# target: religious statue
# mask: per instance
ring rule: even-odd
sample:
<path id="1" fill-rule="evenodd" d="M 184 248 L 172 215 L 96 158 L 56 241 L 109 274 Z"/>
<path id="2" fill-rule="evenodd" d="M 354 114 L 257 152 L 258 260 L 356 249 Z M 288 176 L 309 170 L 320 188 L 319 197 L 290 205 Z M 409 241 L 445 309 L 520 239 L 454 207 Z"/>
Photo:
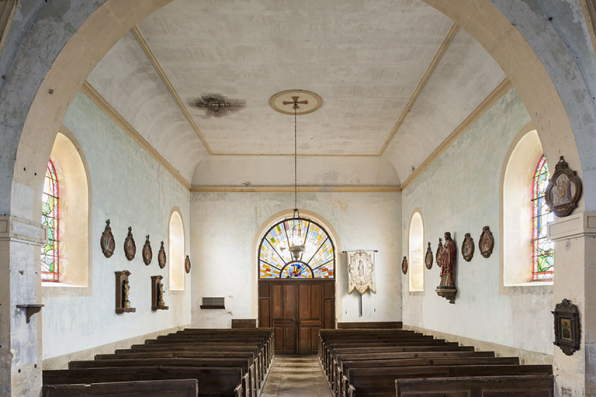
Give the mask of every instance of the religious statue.
<path id="1" fill-rule="evenodd" d="M 441 274 L 440 272 L 441 280 L 440 285 L 436 289 L 437 295 L 444 297 L 450 301 L 450 303 L 454 303 L 455 297 L 457 290 L 455 286 L 455 271 L 456 249 L 455 243 L 451 237 L 450 232 L 445 232 L 444 236 L 445 241 L 439 255 L 437 262 L 441 269 Z"/>
<path id="2" fill-rule="evenodd" d="M 452 240 L 449 232 L 446 232 L 444 236 L 445 236 L 445 242 L 442 249 L 440 258 L 441 276 L 441 282 L 440 286 L 445 287 L 445 286 L 452 287 L 454 286 L 453 271 L 454 273 L 454 264 L 456 253 L 456 249 L 454 241 Z"/>
<path id="3" fill-rule="evenodd" d="M 163 283 L 159 283 L 158 287 L 157 296 L 157 306 L 161 307 L 165 306 L 165 303 L 163 299 L 164 295 L 164 290 Z"/>
<path id="4" fill-rule="evenodd" d="M 123 307 L 126 308 L 130 308 L 131 306 L 129 299 L 129 294 L 130 286 L 128 281 L 123 279 L 122 284 L 122 295 Z"/>

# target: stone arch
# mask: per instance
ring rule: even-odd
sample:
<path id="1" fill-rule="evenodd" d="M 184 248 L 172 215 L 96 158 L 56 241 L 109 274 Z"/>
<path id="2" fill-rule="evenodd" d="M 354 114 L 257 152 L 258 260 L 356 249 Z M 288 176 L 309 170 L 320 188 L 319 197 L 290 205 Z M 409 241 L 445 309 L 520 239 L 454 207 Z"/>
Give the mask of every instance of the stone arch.
<path id="1" fill-rule="evenodd" d="M 263 238 L 268 230 L 274 225 L 280 221 L 293 215 L 293 209 L 288 208 L 273 215 L 263 222 L 255 234 L 252 246 L 252 268 L 251 272 L 252 288 L 252 317 L 258 317 L 258 257 L 259 247 Z M 337 231 L 334 228 L 331 223 L 318 213 L 300 209 L 300 216 L 311 219 L 319 224 L 325 229 L 333 243 L 335 248 L 336 263 L 335 274 L 336 286 L 340 286 L 343 282 L 342 261 L 341 246 Z M 341 317 L 341 310 L 338 311 L 340 299 L 336 299 L 336 312 L 339 321 Z M 338 291 L 336 287 L 336 296 Z"/>
<path id="2" fill-rule="evenodd" d="M 0 122 L 4 131 L 0 138 L 0 164 L 0 212 L 32 222 L 40 218 L 36 199 L 42 190 L 44 170 L 56 133 L 75 94 L 95 65 L 123 34 L 144 18 L 172 0 L 99 0 L 92 2 L 81 0 L 58 0 L 37 7 L 31 14 L 26 15 L 25 2 L 20 2 L 20 9 L 28 23 L 23 37 L 16 28 L 10 33 L 0 66 L 6 65 L 5 81 L 0 93 Z M 455 21 L 476 39 L 501 66 L 519 93 L 537 127 L 538 133 L 547 155 L 554 159 L 563 154 L 572 168 L 577 170 L 584 182 L 584 195 L 578 210 L 596 209 L 596 159 L 592 155 L 595 151 L 596 110 L 586 83 L 574 56 L 550 22 L 544 18 L 534 0 L 423 0 Z M 26 383 L 10 380 L 10 369 L 0 371 L 1 394 L 15 385 L 14 393 L 20 395 L 39 395 L 40 368 L 33 369 L 34 360 L 27 360 L 32 363 L 21 368 Z M 8 283 L 11 264 L 6 260 L 1 263 L 0 289 L 19 288 Z M 1 351 L 0 361 L 15 362 L 20 358 Z M 19 247 L 27 258 L 35 256 L 36 247 Z M 7 318 L 12 318 L 9 304 L 0 311 Z M 0 337 L 20 330 L 2 328 Z M 30 289 L 29 300 L 36 301 L 36 289 Z M 34 275 L 27 273 L 28 286 L 34 285 Z M 30 237 L 34 242 L 39 240 L 34 231 Z M 9 241 L 10 247 L 21 243 Z M 18 345 L 9 348 L 18 352 Z"/>

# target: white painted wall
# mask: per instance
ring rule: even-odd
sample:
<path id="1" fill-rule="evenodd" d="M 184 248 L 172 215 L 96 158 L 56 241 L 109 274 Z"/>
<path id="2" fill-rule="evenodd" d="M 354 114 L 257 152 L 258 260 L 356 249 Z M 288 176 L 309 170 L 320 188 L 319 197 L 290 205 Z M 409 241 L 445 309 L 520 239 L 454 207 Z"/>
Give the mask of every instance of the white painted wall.
<path id="1" fill-rule="evenodd" d="M 92 189 L 91 260 L 92 282 L 88 288 L 42 287 L 42 302 L 45 306 L 42 312 L 43 358 L 47 359 L 190 323 L 190 276 L 185 275 L 186 287 L 184 292 L 166 293 L 166 303 L 171 308 L 166 311 L 151 312 L 150 275 L 163 275 L 168 286 L 169 268 L 160 269 L 156 261 L 160 242 L 164 240 L 167 251 L 169 216 L 173 207 L 179 207 L 185 225 L 190 225 L 189 192 L 182 186 L 161 166 L 103 113 L 84 94 L 78 93 L 64 120 L 64 125 L 74 134 L 86 156 Z M 130 300 L 137 313 L 115 314 L 115 271 L 130 270 Z M 111 226 L 116 242 L 116 249 L 112 258 L 105 258 L 98 243 L 107 219 L 111 219 Z M 123 245 L 128 226 L 132 226 L 137 248 L 136 257 L 130 262 L 125 258 Z M 147 233 L 152 237 L 153 261 L 148 267 L 143 263 L 141 251 Z M 189 253 L 189 230 L 186 226 L 186 253 Z"/>
<path id="2" fill-rule="evenodd" d="M 275 214 L 293 208 L 293 193 L 191 193 L 191 245 L 193 261 L 192 284 L 193 288 L 192 325 L 198 327 L 229 327 L 232 318 L 257 318 L 257 281 L 256 260 L 259 229 Z M 401 237 L 400 224 L 401 193 L 298 193 L 298 205 L 304 217 L 307 209 L 328 221 L 336 232 L 339 250 L 377 249 L 376 272 L 377 293 L 363 296 L 363 317 L 358 316 L 358 299 L 356 293 L 347 295 L 347 278 L 345 266 L 339 264 L 336 293 L 336 315 L 340 321 L 396 321 L 401 319 L 400 284 Z M 224 296 L 226 300 L 226 310 L 200 310 L 202 296 Z"/>
<path id="3" fill-rule="evenodd" d="M 516 287 L 500 288 L 499 278 L 499 189 L 501 170 L 511 142 L 523 126 L 530 121 L 529 114 L 513 88 L 475 123 L 417 179 L 402 192 L 402 230 L 407 231 L 407 221 L 416 207 L 420 207 L 424 221 L 426 242 L 430 241 L 435 254 L 439 236 L 443 237 L 444 231 L 450 231 L 458 247 L 456 283 L 458 294 L 454 305 L 439 296 L 434 291 L 440 280 L 440 269 L 434 264 L 431 270 L 425 270 L 425 292 L 408 293 L 407 277 L 402 277 L 403 321 L 407 325 L 535 352 L 553 354 L 552 287 Z M 470 232 L 477 246 L 484 225 L 489 225 L 496 240 L 491 258 L 484 259 L 477 249 L 471 262 L 465 262 L 461 255 L 461 246 L 465 233 Z M 527 259 L 528 266 L 532 266 L 531 257 Z"/>

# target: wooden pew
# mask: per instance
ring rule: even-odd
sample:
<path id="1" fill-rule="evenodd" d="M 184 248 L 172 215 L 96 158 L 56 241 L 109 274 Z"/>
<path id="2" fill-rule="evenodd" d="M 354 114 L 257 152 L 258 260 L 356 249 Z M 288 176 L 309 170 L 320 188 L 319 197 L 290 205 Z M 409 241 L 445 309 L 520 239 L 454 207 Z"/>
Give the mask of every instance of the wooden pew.
<path id="1" fill-rule="evenodd" d="M 108 396 L 117 397 L 121 396 L 132 397 L 161 397 L 165 395 L 169 397 L 197 397 L 199 392 L 197 379 L 185 379 L 183 380 L 169 380 L 145 381 L 100 383 L 69 385 L 49 385 L 43 386 L 42 397 L 83 397 Z"/>
<path id="2" fill-rule="evenodd" d="M 209 329 L 210 333 L 190 334 L 172 334 L 160 337 L 155 340 L 148 340 L 144 346 L 152 346 L 142 348 L 138 345 L 132 347 L 137 349 L 158 348 L 162 348 L 162 351 L 170 351 L 178 349 L 179 346 L 190 347 L 215 347 L 219 350 L 227 349 L 230 343 L 234 343 L 234 346 L 250 346 L 257 349 L 257 357 L 255 361 L 255 382 L 258 389 L 261 388 L 271 363 L 269 356 L 269 352 L 266 351 L 271 339 L 271 331 L 264 332 L 260 331 L 261 336 L 250 336 L 252 331 L 243 331 L 231 333 L 223 331 L 223 335 L 216 335 L 210 334 L 214 331 Z M 247 332 L 249 336 L 242 335 Z"/>
<path id="3" fill-rule="evenodd" d="M 243 377 L 241 368 L 221 368 L 207 367 L 203 368 L 169 367 L 162 367 L 130 367 L 74 369 L 64 370 L 49 370 L 43 371 L 43 381 L 44 385 L 80 384 L 123 382 L 150 380 L 197 379 L 199 386 L 199 397 L 242 397 L 243 385 L 248 384 L 248 376 Z"/>
<path id="4" fill-rule="evenodd" d="M 552 375 L 552 367 L 548 365 L 456 365 L 452 366 L 427 366 L 405 367 L 361 368 L 352 368 L 343 376 L 350 380 L 343 397 L 393 397 L 395 393 L 395 381 L 410 378 L 464 377 L 475 376 L 497 376 L 520 375 Z"/>
<path id="5" fill-rule="evenodd" d="M 248 387 L 251 396 L 256 394 L 258 389 L 254 365 L 246 359 L 222 358 L 147 358 L 140 358 L 136 359 L 99 360 L 77 361 L 71 361 L 69 364 L 69 369 L 115 368 L 124 367 L 183 367 L 187 368 L 194 367 L 229 367 L 242 369 L 242 375 L 248 374 L 249 383 Z"/>
<path id="6" fill-rule="evenodd" d="M 554 397 L 554 383 L 552 375 L 521 375 L 517 376 L 502 376 L 498 377 L 490 376 L 415 379 L 395 380 L 396 397 L 455 397 L 468 396 L 472 397 L 490 395 L 490 397 Z"/>
<path id="7" fill-rule="evenodd" d="M 338 322 L 338 329 L 394 329 L 392 328 L 398 329 L 402 329 L 402 322 Z"/>
<path id="8" fill-rule="evenodd" d="M 217 395 L 223 393 L 224 389 L 217 379 L 207 379 L 210 371 L 226 385 L 225 395 L 231 395 L 235 392 L 245 397 L 256 397 L 272 361 L 272 348 L 274 341 L 274 333 L 272 329 L 229 330 L 215 329 L 188 329 L 147 341 L 142 345 L 136 345 L 129 349 L 120 349 L 111 355 L 97 355 L 93 361 L 74 361 L 70 363 L 68 371 L 44 371 L 44 381 L 47 385 L 59 383 L 60 378 L 66 383 L 94 383 L 124 381 L 137 381 L 149 379 L 180 379 L 181 374 L 187 374 L 186 378 L 198 379 L 201 384 L 200 395 Z M 236 381 L 235 387 L 230 387 L 230 369 Z M 210 394 L 209 387 L 216 392 Z"/>

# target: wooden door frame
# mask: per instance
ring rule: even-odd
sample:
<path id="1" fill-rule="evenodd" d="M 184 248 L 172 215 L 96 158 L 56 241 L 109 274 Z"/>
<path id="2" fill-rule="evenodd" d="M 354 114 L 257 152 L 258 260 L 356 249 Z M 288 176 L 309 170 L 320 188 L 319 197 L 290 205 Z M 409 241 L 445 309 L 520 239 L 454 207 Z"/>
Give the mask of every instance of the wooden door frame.
<path id="1" fill-rule="evenodd" d="M 297 279 L 285 279 L 278 278 L 274 279 L 260 279 L 258 282 L 258 326 L 261 327 L 265 322 L 265 326 L 274 327 L 273 320 L 273 295 L 271 291 L 271 284 L 282 285 L 290 284 L 296 286 L 294 300 L 296 317 L 294 325 L 295 332 L 294 333 L 295 340 L 294 344 L 295 348 L 295 354 L 300 354 L 300 301 L 299 296 L 300 292 L 300 284 L 322 284 L 320 308 L 321 316 L 321 324 L 320 328 L 336 328 L 336 300 L 337 284 L 336 279 L 317 279 L 313 278 Z M 262 296 L 261 287 L 266 284 L 269 285 L 269 293 L 268 297 Z M 264 310 L 262 310 L 263 306 L 263 301 L 267 301 L 268 312 L 266 320 L 262 318 Z M 326 297 L 326 285 L 333 285 L 333 293 Z"/>

